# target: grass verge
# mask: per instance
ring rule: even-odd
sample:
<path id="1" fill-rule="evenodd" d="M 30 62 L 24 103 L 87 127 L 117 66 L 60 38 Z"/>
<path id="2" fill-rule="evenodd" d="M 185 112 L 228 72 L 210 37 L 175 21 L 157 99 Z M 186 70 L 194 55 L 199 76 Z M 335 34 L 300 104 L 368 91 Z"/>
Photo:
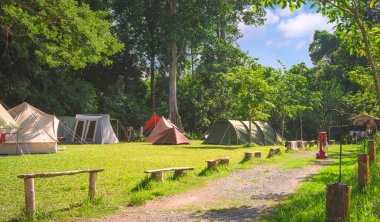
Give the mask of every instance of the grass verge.
<path id="1" fill-rule="evenodd" d="M 330 160 L 334 161 L 334 164 L 324 167 L 320 173 L 312 177 L 312 179 L 301 184 L 297 191 L 297 193 L 289 196 L 286 201 L 279 205 L 260 221 L 325 221 L 326 188 L 326 184 L 338 182 L 339 168 L 339 145 L 334 145 L 328 152 Z M 343 147 L 342 170 L 342 182 L 352 186 L 350 210 L 350 222 L 371 222 L 380 221 L 380 164 L 379 160 L 375 163 L 371 164 L 370 169 L 370 183 L 365 190 L 359 192 L 357 182 L 357 154 L 363 150 L 356 145 L 348 145 Z"/>

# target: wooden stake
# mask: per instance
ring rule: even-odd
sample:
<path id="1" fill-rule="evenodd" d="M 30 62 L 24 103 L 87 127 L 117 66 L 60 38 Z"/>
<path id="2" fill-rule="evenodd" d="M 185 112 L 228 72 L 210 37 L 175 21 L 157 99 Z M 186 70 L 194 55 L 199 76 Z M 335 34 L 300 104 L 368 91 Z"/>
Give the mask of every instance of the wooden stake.
<path id="1" fill-rule="evenodd" d="M 252 152 L 245 152 L 245 156 L 244 159 L 247 160 L 251 160 L 252 158 Z"/>
<path id="2" fill-rule="evenodd" d="M 175 178 L 183 176 L 185 173 L 185 171 L 183 170 L 175 170 L 174 172 L 174 176 Z"/>
<path id="3" fill-rule="evenodd" d="M 210 169 L 216 169 L 217 163 L 218 162 L 214 160 L 212 161 L 207 161 L 207 168 Z"/>
<path id="4" fill-rule="evenodd" d="M 371 163 L 376 161 L 376 142 L 374 140 L 370 140 L 368 141 L 369 151 L 369 160 Z"/>
<path id="5" fill-rule="evenodd" d="M 163 181 L 163 171 L 159 171 L 152 174 L 152 175 L 154 179 L 159 181 Z"/>
<path id="6" fill-rule="evenodd" d="M 346 184 L 335 183 L 333 184 L 328 184 L 327 186 L 326 199 L 326 222 L 348 221 L 349 219 L 349 212 L 350 200 L 351 190 L 352 188 Z"/>
<path id="7" fill-rule="evenodd" d="M 254 155 L 256 158 L 261 158 L 262 152 L 255 152 Z"/>
<path id="8" fill-rule="evenodd" d="M 363 189 L 369 182 L 369 159 L 367 154 L 358 154 L 358 187 L 359 189 Z"/>
<path id="9" fill-rule="evenodd" d="M 25 179 L 24 180 L 25 199 L 25 203 L 26 213 L 31 215 L 35 213 L 36 206 L 35 201 L 34 181 L 34 178 L 27 178 Z"/>
<path id="10" fill-rule="evenodd" d="M 89 198 L 92 199 L 95 197 L 96 193 L 96 184 L 97 174 L 96 172 L 92 172 L 90 173 L 89 182 Z"/>

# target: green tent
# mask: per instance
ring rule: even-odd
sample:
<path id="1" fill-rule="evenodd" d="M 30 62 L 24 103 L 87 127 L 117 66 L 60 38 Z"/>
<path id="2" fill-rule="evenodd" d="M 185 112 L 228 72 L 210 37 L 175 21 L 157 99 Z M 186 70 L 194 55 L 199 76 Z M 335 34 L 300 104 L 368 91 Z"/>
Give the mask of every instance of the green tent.
<path id="1" fill-rule="evenodd" d="M 204 144 L 219 144 L 228 145 L 243 144 L 249 142 L 249 121 L 225 120 L 218 120 L 208 130 L 209 134 L 207 138 L 204 142 Z M 252 142 L 253 142 L 259 145 L 271 145 L 278 144 L 282 142 L 282 138 L 277 133 L 268 123 L 261 121 L 254 121 L 251 125 L 251 130 Z"/>

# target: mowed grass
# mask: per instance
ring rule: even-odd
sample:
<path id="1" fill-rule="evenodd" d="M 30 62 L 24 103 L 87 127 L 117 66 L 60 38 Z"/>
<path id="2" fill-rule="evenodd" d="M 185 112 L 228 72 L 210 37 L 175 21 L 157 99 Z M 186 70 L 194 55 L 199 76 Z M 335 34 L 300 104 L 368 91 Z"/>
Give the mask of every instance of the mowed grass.
<path id="1" fill-rule="evenodd" d="M 157 146 L 146 143 L 123 143 L 108 145 L 59 145 L 67 148 L 57 154 L 24 155 L 14 156 L 0 156 L 0 221 L 19 220 L 54 220 L 99 217 L 119 211 L 124 206 L 142 204 L 149 200 L 162 196 L 166 196 L 205 186 L 207 181 L 228 175 L 230 172 L 260 164 L 281 164 L 285 167 L 301 167 L 306 164 L 310 163 L 310 158 L 293 158 L 291 154 L 284 153 L 273 158 L 266 158 L 270 147 L 256 147 L 204 145 L 199 141 L 192 141 L 192 145 L 167 146 L 163 145 Z M 82 174 L 49 178 L 36 178 L 35 183 L 37 214 L 32 218 L 26 217 L 24 213 L 24 196 L 23 179 L 17 179 L 17 175 L 22 174 L 91 169 L 97 169 L 104 168 L 104 172 L 98 173 L 97 184 L 97 198 L 93 201 L 88 201 L 88 174 Z M 178 179 L 172 178 L 173 172 L 164 173 L 165 179 L 163 183 L 148 180 L 144 170 L 185 166 L 195 167 L 195 171 L 188 171 L 187 175 Z M 230 165 L 221 168 L 216 172 L 206 170 L 206 160 L 218 158 L 225 156 L 231 156 Z M 263 158 L 250 161 L 243 161 L 244 151 L 263 151 Z"/>
<path id="2" fill-rule="evenodd" d="M 326 184 L 338 182 L 339 172 L 339 145 L 334 145 L 329 149 L 328 153 L 330 160 L 336 162 L 322 169 L 321 173 L 314 176 L 310 180 L 303 183 L 298 187 L 296 194 L 290 196 L 281 204 L 262 219 L 262 221 L 300 221 L 325 221 L 326 191 Z M 370 165 L 370 183 L 365 190 L 359 191 L 358 187 L 357 176 L 358 165 L 357 158 L 357 153 L 362 153 L 362 149 L 355 145 L 343 145 L 342 172 L 342 182 L 352 186 L 349 222 L 371 222 L 380 221 L 380 156 L 377 154 L 377 162 Z"/>

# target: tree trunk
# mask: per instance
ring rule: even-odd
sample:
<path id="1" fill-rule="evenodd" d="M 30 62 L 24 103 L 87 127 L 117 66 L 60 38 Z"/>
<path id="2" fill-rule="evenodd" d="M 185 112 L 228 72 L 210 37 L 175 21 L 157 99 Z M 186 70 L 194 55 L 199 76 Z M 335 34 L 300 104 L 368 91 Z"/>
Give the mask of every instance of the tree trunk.
<path id="1" fill-rule="evenodd" d="M 183 131 L 183 127 L 180 118 L 178 111 L 177 101 L 176 92 L 177 91 L 176 86 L 176 78 L 177 58 L 177 49 L 176 42 L 171 42 L 170 45 L 170 53 L 171 51 L 169 70 L 169 118 L 179 129 Z"/>
<path id="2" fill-rule="evenodd" d="M 150 58 L 150 76 L 151 84 L 151 104 L 152 112 L 154 113 L 156 112 L 156 108 L 155 91 L 155 54 L 156 53 L 152 52 Z"/>
<path id="3" fill-rule="evenodd" d="M 178 111 L 177 100 L 176 78 L 177 64 L 178 57 L 177 54 L 177 44 L 175 40 L 172 40 L 169 47 L 170 49 L 169 75 L 169 119 L 183 132 L 183 128 Z M 175 16 L 177 7 L 177 0 L 168 0 L 169 8 L 169 15 L 172 20 L 175 20 Z"/>
<path id="4" fill-rule="evenodd" d="M 376 90 L 377 99 L 377 103 L 380 110 L 380 91 L 379 76 L 378 78 L 376 63 L 370 50 L 370 44 L 368 38 L 367 32 L 364 26 L 364 25 L 360 19 L 358 14 L 358 10 L 356 8 L 354 11 L 354 15 L 356 22 L 358 25 L 361 31 L 364 43 L 365 43 L 365 49 L 369 63 L 370 63 L 371 71 L 374 79 Z"/>

